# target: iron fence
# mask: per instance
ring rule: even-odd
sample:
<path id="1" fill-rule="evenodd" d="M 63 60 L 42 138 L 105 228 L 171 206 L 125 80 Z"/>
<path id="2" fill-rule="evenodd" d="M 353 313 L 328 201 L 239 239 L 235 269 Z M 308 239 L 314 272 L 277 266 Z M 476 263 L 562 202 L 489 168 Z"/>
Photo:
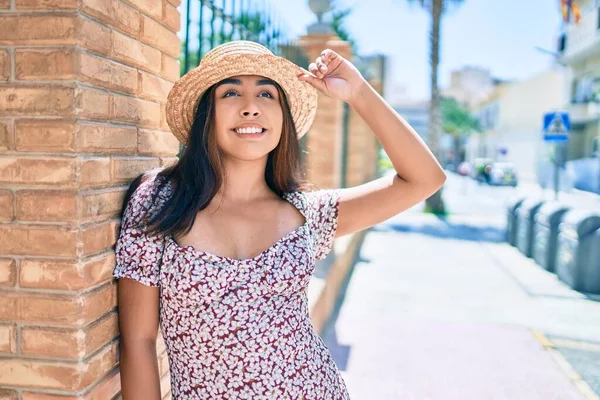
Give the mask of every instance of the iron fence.
<path id="1" fill-rule="evenodd" d="M 260 43 L 270 49 L 273 53 L 287 58 L 298 65 L 307 68 L 308 60 L 303 51 L 287 30 L 283 28 L 283 22 L 269 1 L 265 0 L 183 0 L 181 7 L 185 23 L 182 37 L 181 70 L 182 75 L 196 67 L 204 54 L 217 45 L 233 40 L 250 40 Z"/>

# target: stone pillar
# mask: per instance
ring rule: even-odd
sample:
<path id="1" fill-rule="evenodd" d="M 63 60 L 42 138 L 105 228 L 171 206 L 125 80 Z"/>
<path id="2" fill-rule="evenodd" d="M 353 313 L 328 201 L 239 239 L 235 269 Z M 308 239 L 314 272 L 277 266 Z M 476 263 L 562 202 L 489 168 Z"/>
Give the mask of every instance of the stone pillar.
<path id="1" fill-rule="evenodd" d="M 341 162 L 343 115 L 343 102 L 326 96 L 319 93 L 317 113 L 313 124 L 307 135 L 307 179 L 320 188 L 339 188 L 341 183 Z M 338 36 L 327 34 L 308 34 L 300 38 L 299 44 L 304 50 L 310 63 L 315 61 L 324 49 L 330 48 L 346 58 L 352 59 L 350 43 L 340 40 Z"/>
<path id="2" fill-rule="evenodd" d="M 167 93 L 179 75 L 178 57 L 180 50 L 178 0 L 0 0 L 0 399 L 112 399 L 119 393 L 116 293 L 112 272 L 114 265 L 113 247 L 118 230 L 121 201 L 130 181 L 141 172 L 174 161 L 179 143 L 168 130 L 164 112 Z M 168 373 L 164 344 L 159 340 L 160 368 L 164 396 L 168 396 Z"/>

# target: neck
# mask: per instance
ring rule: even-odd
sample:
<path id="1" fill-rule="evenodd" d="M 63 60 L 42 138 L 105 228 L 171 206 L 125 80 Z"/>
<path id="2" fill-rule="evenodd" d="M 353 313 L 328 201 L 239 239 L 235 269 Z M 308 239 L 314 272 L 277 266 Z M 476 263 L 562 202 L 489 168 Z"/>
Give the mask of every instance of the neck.
<path id="1" fill-rule="evenodd" d="M 259 160 L 249 161 L 228 158 L 224 159 L 224 179 L 223 184 L 215 196 L 216 202 L 237 203 L 243 203 L 274 195 L 265 180 L 265 172 L 267 157 L 267 156 Z"/>

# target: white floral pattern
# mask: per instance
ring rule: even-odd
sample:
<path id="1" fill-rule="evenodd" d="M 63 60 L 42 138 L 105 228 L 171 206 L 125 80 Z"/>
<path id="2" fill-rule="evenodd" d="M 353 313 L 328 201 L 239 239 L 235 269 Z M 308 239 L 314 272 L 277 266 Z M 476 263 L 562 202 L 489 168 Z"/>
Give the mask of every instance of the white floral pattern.
<path id="1" fill-rule="evenodd" d="M 280 239 L 262 253 L 250 259 L 238 260 L 197 250 L 190 246 L 179 246 L 171 236 L 147 236 L 138 225 L 144 216 L 158 210 L 171 193 L 170 183 L 158 196 L 158 203 L 151 207 L 151 199 L 159 179 L 152 174 L 133 194 L 126 208 L 116 248 L 116 264 L 113 276 L 131 278 L 146 285 L 160 287 L 160 326 L 169 356 L 172 399 L 261 399 L 344 400 L 349 398 L 345 383 L 328 349 L 314 330 L 309 317 L 306 289 L 315 268 L 315 260 L 324 258 L 331 251 L 337 226 L 339 191 L 334 189 L 285 193 L 282 197 L 298 208 L 305 218 L 305 223 Z"/>

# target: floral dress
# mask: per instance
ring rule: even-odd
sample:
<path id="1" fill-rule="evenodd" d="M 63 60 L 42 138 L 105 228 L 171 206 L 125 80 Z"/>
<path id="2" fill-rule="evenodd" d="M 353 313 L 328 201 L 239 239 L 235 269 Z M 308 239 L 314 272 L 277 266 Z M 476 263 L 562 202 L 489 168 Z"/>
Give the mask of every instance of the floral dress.
<path id="1" fill-rule="evenodd" d="M 150 208 L 151 198 L 161 178 L 154 173 L 137 188 L 126 206 L 116 247 L 116 265 L 113 276 L 131 278 L 146 285 L 160 288 L 160 327 L 166 346 L 170 367 L 172 399 L 249 399 L 338 400 L 349 399 L 346 386 L 328 349 L 314 330 L 310 320 L 306 288 L 315 269 L 315 261 L 324 258 L 331 251 L 337 226 L 339 189 L 284 193 L 283 198 L 296 207 L 305 218 L 305 223 L 287 234 L 257 256 L 240 260 L 178 245 L 172 236 L 147 236 L 138 225 L 145 214 L 152 215 L 173 191 L 169 182 L 157 195 L 159 203 Z"/>

